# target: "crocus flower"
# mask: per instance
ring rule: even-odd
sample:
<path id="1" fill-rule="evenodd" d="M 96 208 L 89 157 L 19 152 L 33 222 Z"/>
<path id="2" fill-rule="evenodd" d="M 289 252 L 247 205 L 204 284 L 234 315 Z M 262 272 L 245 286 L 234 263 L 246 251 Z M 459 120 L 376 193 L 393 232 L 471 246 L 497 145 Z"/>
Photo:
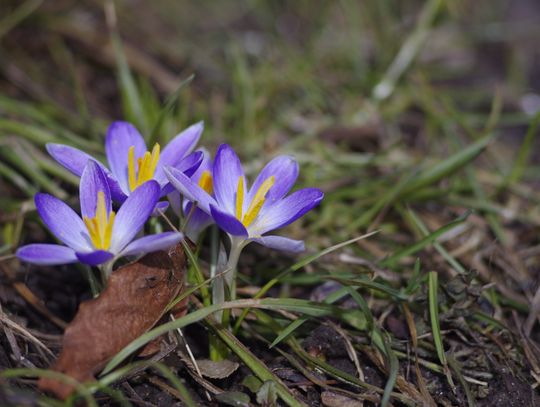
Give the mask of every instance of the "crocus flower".
<path id="1" fill-rule="evenodd" d="M 265 166 L 249 189 L 239 158 L 230 146 L 223 144 L 218 148 L 212 169 L 213 179 L 213 196 L 195 181 L 173 167 L 166 167 L 165 172 L 172 185 L 187 199 L 196 203 L 201 210 L 212 217 L 219 227 L 229 234 L 233 248 L 242 247 L 249 242 L 254 241 L 274 249 L 296 252 L 304 250 L 304 242 L 279 236 L 265 234 L 271 231 L 288 225 L 319 204 L 324 194 L 317 188 L 309 188 L 298 190 L 287 196 L 298 176 L 298 165 L 295 159 L 289 156 L 278 156 Z"/>
<path id="2" fill-rule="evenodd" d="M 40 265 L 55 265 L 80 262 L 94 266 L 113 262 L 117 257 L 146 253 L 167 248 L 175 244 L 182 238 L 182 234 L 177 232 L 167 232 L 147 236 L 133 240 L 151 214 L 160 196 L 160 187 L 156 181 L 147 181 L 134 190 L 115 213 L 112 209 L 111 195 L 105 173 L 95 161 L 88 161 L 81 178 L 80 187 L 80 203 L 82 218 L 66 204 L 53 196 L 39 192 L 35 197 L 36 208 L 43 221 L 51 231 L 64 245 L 52 244 L 29 244 L 18 249 L 16 255 L 21 260 Z"/>
<path id="3" fill-rule="evenodd" d="M 202 159 L 202 152 L 191 153 L 195 147 L 203 130 L 203 123 L 199 122 L 189 127 L 172 139 L 162 151 L 157 142 L 149 152 L 144 139 L 134 126 L 126 122 L 118 121 L 112 123 L 107 130 L 105 145 L 106 154 L 110 170 L 100 163 L 107 179 L 113 200 L 121 203 L 139 187 L 149 180 L 155 180 L 161 188 L 160 196 L 164 196 L 172 190 L 164 173 L 164 166 L 171 166 L 189 176 L 197 169 Z M 60 144 L 47 144 L 47 149 L 51 156 L 62 165 L 77 176 L 81 176 L 86 164 L 90 160 L 98 161 L 86 153 L 76 148 Z"/>
<path id="4" fill-rule="evenodd" d="M 201 232 L 208 226 L 213 223 L 212 217 L 188 200 L 182 200 L 179 192 L 175 190 L 168 195 L 173 210 L 177 213 L 181 213 L 187 218 L 187 222 L 183 231 L 193 242 L 196 242 Z M 208 194 L 213 195 L 212 166 L 211 154 L 204 148 L 200 150 L 203 154 L 203 158 L 199 167 L 191 177 L 192 181 L 196 182 Z"/>

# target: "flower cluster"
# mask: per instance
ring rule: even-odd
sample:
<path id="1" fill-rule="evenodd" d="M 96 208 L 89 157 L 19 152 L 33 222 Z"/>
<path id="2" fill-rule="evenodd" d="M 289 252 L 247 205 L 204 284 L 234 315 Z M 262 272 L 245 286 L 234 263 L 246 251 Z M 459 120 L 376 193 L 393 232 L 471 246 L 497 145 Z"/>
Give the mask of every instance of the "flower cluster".
<path id="1" fill-rule="evenodd" d="M 289 194 L 298 177 L 298 164 L 291 156 L 278 156 L 265 166 L 250 187 L 238 157 L 232 148 L 224 143 L 219 147 L 213 161 L 206 149 L 195 150 L 203 130 L 202 123 L 194 124 L 175 137 L 162 149 L 157 143 L 149 151 L 143 138 L 134 126 L 125 122 L 113 122 L 107 132 L 105 142 L 107 166 L 87 153 L 67 145 L 49 144 L 46 149 L 56 161 L 80 178 L 80 216 L 64 202 L 48 194 L 38 193 L 35 198 L 36 209 L 45 224 L 62 244 L 31 244 L 19 248 L 16 254 L 21 260 L 42 265 L 55 265 L 80 262 L 93 266 L 106 266 L 110 273 L 115 260 L 123 256 L 132 256 L 165 249 L 178 243 L 183 237 L 182 233 L 173 231 L 141 236 L 145 224 L 152 215 L 163 213 L 169 205 L 186 221 L 184 231 L 190 239 L 196 240 L 203 229 L 214 223 L 231 237 L 228 268 L 235 268 L 242 247 L 253 241 L 275 249 L 297 252 L 304 249 L 303 242 L 266 233 L 291 223 L 319 204 L 323 197 L 322 191 L 314 188 L 302 189 Z"/>

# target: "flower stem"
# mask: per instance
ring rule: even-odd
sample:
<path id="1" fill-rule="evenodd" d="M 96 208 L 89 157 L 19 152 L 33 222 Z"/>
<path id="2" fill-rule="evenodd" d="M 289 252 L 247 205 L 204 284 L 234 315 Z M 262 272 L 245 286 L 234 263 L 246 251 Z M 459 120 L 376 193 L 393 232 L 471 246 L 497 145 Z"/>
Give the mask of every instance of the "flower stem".
<path id="1" fill-rule="evenodd" d="M 99 267 L 102 283 L 102 291 L 106 288 L 109 276 L 111 275 L 113 266 L 113 261 L 108 261 L 108 262 L 101 264 Z"/>

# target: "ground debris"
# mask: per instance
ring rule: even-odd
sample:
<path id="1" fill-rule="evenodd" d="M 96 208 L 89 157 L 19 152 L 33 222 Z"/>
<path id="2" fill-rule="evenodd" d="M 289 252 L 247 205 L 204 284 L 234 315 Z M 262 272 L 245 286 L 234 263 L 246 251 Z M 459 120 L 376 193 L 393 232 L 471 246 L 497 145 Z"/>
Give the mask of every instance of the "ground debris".
<path id="1" fill-rule="evenodd" d="M 166 307 L 179 293 L 183 287 L 184 273 L 186 262 L 185 254 L 180 244 L 166 252 L 156 252 L 147 255 L 140 260 L 120 268 L 111 275 L 107 288 L 95 299 L 82 303 L 76 316 L 66 330 L 63 341 L 63 349 L 58 359 L 51 369 L 68 375 L 81 382 L 94 380 L 94 376 L 115 354 L 158 322 L 162 316 Z M 42 378 L 39 382 L 40 389 L 53 393 L 64 400 L 74 391 L 73 386 L 52 379 Z"/>

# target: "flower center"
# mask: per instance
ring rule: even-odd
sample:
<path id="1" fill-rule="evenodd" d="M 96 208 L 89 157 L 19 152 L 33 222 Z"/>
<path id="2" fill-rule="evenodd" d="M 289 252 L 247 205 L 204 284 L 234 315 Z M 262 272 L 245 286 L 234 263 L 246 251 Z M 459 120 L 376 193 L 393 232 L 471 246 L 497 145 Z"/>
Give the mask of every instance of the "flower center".
<path id="1" fill-rule="evenodd" d="M 92 244 L 97 249 L 104 250 L 108 250 L 110 246 L 112 232 L 115 216 L 115 212 L 111 211 L 108 217 L 105 202 L 104 191 L 98 191 L 97 204 L 95 217 L 91 218 L 84 216 L 83 219 L 89 233 Z"/>
<path id="2" fill-rule="evenodd" d="M 212 177 L 209 171 L 205 170 L 201 175 L 201 176 L 198 182 L 199 186 L 209 194 L 211 195 L 213 191 L 213 182 Z"/>
<path id="3" fill-rule="evenodd" d="M 134 146 L 130 146 L 128 153 L 128 179 L 130 191 L 134 191 L 139 186 L 145 182 L 152 179 L 160 156 L 160 146 L 157 142 L 153 148 L 151 153 L 146 151 L 142 157 L 139 157 L 136 161 L 135 156 Z"/>
<path id="4" fill-rule="evenodd" d="M 252 223 L 259 213 L 265 201 L 268 192 L 275 182 L 275 176 L 270 176 L 261 184 L 249 206 L 245 214 L 243 214 L 244 188 L 244 177 L 239 177 L 236 198 L 236 218 L 241 221 L 244 226 L 247 227 Z"/>

